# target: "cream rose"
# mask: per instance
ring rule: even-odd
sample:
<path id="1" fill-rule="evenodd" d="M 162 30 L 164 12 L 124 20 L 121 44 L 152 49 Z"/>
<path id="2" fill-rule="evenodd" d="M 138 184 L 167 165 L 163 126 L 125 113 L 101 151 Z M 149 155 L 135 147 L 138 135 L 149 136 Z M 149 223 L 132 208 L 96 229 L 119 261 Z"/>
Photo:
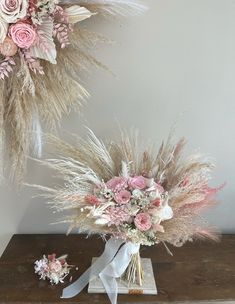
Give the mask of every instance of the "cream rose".
<path id="1" fill-rule="evenodd" d="M 1 17 L 0 20 L 0 43 L 2 43 L 6 37 L 8 29 L 8 25 Z"/>
<path id="2" fill-rule="evenodd" d="M 0 17 L 8 23 L 14 23 L 18 21 L 19 19 L 23 19 L 26 15 L 27 14 L 28 2 L 27 0 L 0 0 Z"/>
<path id="3" fill-rule="evenodd" d="M 21 48 L 25 48 L 27 49 L 31 47 L 35 42 L 37 35 L 33 26 L 27 23 L 19 22 L 17 23 L 12 25 L 9 32 L 11 36 L 12 39 L 17 46 Z"/>

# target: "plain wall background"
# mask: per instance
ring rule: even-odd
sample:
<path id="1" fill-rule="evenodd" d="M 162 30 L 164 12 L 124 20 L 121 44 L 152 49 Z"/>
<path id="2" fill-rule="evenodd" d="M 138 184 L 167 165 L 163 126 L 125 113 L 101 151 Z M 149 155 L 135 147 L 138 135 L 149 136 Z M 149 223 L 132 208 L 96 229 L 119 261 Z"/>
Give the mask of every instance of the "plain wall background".
<path id="1" fill-rule="evenodd" d="M 71 111 L 71 115 L 63 120 L 61 126 L 65 131 L 84 134 L 83 124 L 89 126 L 101 137 L 114 138 L 118 135 L 117 122 L 124 128 L 137 127 L 145 137 L 158 143 L 167 136 L 172 126 L 176 121 L 175 138 L 185 136 L 188 140 L 188 152 L 198 150 L 216 158 L 217 164 L 212 184 L 217 185 L 227 181 L 227 187 L 220 193 L 221 204 L 206 215 L 213 226 L 217 225 L 224 232 L 235 232 L 234 200 L 235 196 L 235 138 L 234 134 L 235 122 L 235 0 L 145 0 L 151 9 L 144 15 L 123 20 L 110 21 L 90 20 L 84 24 L 88 28 L 102 33 L 116 41 L 115 45 L 102 45 L 95 54 L 118 76 L 116 78 L 102 71 L 93 71 L 84 81 L 92 96 L 79 115 Z M 2 187 L 0 191 L 1 204 L 0 223 L 0 255 L 13 233 L 49 233 L 66 232 L 66 225 L 49 225 L 58 219 L 60 215 L 53 214 L 42 198 L 31 198 L 36 193 L 31 189 L 24 189 L 18 194 L 10 188 Z M 50 186 L 56 184 L 51 172 L 30 160 L 26 179 L 31 182 Z M 63 138 L 69 137 L 64 133 Z"/>

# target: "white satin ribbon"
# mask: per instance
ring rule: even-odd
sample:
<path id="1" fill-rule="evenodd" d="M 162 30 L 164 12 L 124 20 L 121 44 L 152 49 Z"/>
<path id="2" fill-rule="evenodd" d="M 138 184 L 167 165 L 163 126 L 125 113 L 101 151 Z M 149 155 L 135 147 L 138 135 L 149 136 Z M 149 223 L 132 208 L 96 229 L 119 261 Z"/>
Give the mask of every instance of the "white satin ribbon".
<path id="1" fill-rule="evenodd" d="M 35 109 L 33 112 L 32 121 L 32 136 L 33 152 L 37 157 L 41 157 L 42 151 L 42 131 L 39 114 L 38 113 Z"/>
<path id="2" fill-rule="evenodd" d="M 118 287 L 117 283 L 116 278 L 120 278 L 121 276 L 125 271 L 129 264 L 131 260 L 132 255 L 138 252 L 139 250 L 140 245 L 138 244 L 134 244 L 130 242 L 128 242 L 123 245 L 117 253 L 112 262 L 107 265 L 99 275 L 100 278 L 104 286 L 110 300 L 112 304 L 116 304 L 117 302 Z"/>
<path id="3" fill-rule="evenodd" d="M 110 300 L 112 304 L 116 304 L 117 302 L 118 287 L 117 285 L 116 278 L 120 278 L 128 266 L 131 260 L 132 255 L 138 252 L 140 245 L 129 242 L 125 243 L 125 240 L 115 239 L 111 239 L 105 244 L 105 249 L 101 256 L 97 259 L 93 265 L 85 271 L 79 279 L 69 286 L 63 290 L 62 298 L 71 298 L 75 296 L 80 293 L 83 289 L 90 281 L 99 276 L 102 282 Z"/>

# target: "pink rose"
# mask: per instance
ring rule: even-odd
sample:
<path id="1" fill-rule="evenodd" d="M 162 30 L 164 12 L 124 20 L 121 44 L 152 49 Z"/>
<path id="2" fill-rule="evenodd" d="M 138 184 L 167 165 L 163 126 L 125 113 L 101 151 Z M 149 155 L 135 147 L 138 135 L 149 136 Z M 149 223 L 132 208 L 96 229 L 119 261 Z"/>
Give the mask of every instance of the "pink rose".
<path id="1" fill-rule="evenodd" d="M 150 229 L 152 225 L 151 222 L 151 218 L 149 214 L 145 213 L 141 213 L 137 214 L 134 220 L 134 223 L 136 227 L 137 228 L 141 231 L 146 231 Z"/>
<path id="2" fill-rule="evenodd" d="M 116 193 L 114 199 L 115 197 L 115 201 L 119 204 L 126 204 L 130 201 L 131 195 L 131 193 L 129 191 L 125 190 L 121 190 L 121 191 Z"/>
<path id="3" fill-rule="evenodd" d="M 60 261 L 57 260 L 49 263 L 49 267 L 50 271 L 58 273 L 62 270 L 62 266 L 60 262 Z"/>
<path id="4" fill-rule="evenodd" d="M 89 204 L 96 206 L 100 204 L 100 201 L 96 196 L 92 195 L 88 195 L 85 197 L 85 201 Z"/>
<path id="5" fill-rule="evenodd" d="M 142 190 L 142 189 L 146 188 L 147 184 L 146 178 L 142 176 L 136 176 L 132 178 L 130 178 L 128 182 L 130 187 L 134 189 L 138 189 Z"/>
<path id="6" fill-rule="evenodd" d="M 12 39 L 18 47 L 27 49 L 31 47 L 34 43 L 36 39 L 37 35 L 34 28 L 30 24 L 21 22 L 18 22 L 10 27 L 10 32 L 9 30 Z"/>
<path id="7" fill-rule="evenodd" d="M 114 191 L 116 190 L 120 190 L 125 188 L 127 186 L 127 182 L 126 178 L 122 177 L 115 177 L 113 178 L 106 183 L 107 188 L 108 188 Z"/>
<path id="8" fill-rule="evenodd" d="M 18 21 L 16 20 L 22 19 L 26 16 L 27 12 L 28 4 L 28 0 L 1 0 L 0 3 L 0 17 L 8 23 L 14 23 Z"/>

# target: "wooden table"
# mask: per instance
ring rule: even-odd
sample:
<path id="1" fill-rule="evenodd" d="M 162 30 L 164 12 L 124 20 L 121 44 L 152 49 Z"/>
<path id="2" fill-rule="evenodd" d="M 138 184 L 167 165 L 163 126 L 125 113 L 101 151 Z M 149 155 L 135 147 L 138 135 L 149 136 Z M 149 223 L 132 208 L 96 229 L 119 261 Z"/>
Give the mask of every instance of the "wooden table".
<path id="1" fill-rule="evenodd" d="M 181 248 L 171 248 L 174 253 L 173 258 L 168 254 L 162 245 L 151 247 L 143 247 L 141 250 L 141 257 L 149 257 L 152 259 L 154 271 L 159 293 L 157 296 L 141 295 L 119 295 L 118 300 L 119 304 L 137 303 L 141 304 L 184 303 L 224 303 L 235 304 L 235 235 L 224 235 L 221 242 L 217 244 L 213 243 L 201 242 L 189 243 Z M 69 254 L 68 262 L 79 267 L 77 272 L 74 268 L 73 275 L 73 280 L 80 276 L 90 265 L 92 256 L 98 256 L 102 253 L 104 246 L 103 241 L 99 238 L 95 236 L 91 238 L 87 239 L 83 236 L 75 235 L 66 236 L 62 235 L 14 235 L 0 260 L 0 303 L 48 303 L 58 303 L 75 304 L 84 303 L 103 304 L 110 303 L 106 294 L 88 294 L 86 289 L 76 297 L 71 299 L 60 299 L 63 289 L 67 284 L 55 286 L 51 286 L 47 281 L 39 281 L 37 276 L 34 272 L 33 265 L 35 260 L 41 258 L 42 254 L 56 253 L 60 255 L 67 253 Z"/>

